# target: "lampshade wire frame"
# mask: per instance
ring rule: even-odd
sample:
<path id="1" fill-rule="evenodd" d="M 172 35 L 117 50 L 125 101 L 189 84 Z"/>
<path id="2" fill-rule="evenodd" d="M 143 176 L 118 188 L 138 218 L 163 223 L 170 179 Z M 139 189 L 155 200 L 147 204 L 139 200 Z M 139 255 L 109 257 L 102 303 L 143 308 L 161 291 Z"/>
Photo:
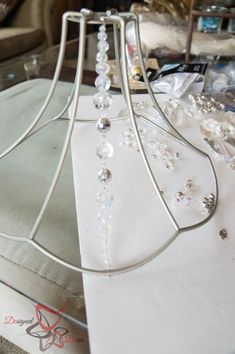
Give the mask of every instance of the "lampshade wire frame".
<path id="1" fill-rule="evenodd" d="M 32 122 L 17 140 L 0 153 L 0 159 L 7 155 L 8 154 L 13 150 L 24 140 L 37 124 L 42 117 L 42 116 L 51 100 L 55 91 L 59 78 L 63 62 L 65 51 L 65 46 L 61 45 L 59 52 L 58 59 L 53 79 L 47 96 L 41 108 L 35 118 Z M 63 17 L 62 21 L 61 42 L 62 43 L 66 43 L 68 24 L 69 13 L 66 13 Z M 64 114 L 63 112 L 61 115 Z"/>
<path id="2" fill-rule="evenodd" d="M 187 147 L 195 152 L 204 158 L 208 159 L 212 174 L 214 178 L 215 188 L 215 206 L 213 210 L 205 219 L 198 223 L 188 226 L 180 228 L 181 232 L 188 231 L 203 225 L 203 224 L 211 219 L 215 212 L 217 208 L 219 195 L 218 181 L 214 166 L 212 161 L 209 155 L 195 146 L 191 143 L 181 134 L 179 132 L 172 124 L 166 116 L 159 105 L 153 91 L 150 83 L 148 79 L 147 73 L 144 62 L 141 48 L 140 35 L 139 27 L 138 18 L 134 13 L 133 18 L 136 38 L 138 55 L 140 60 L 141 69 L 143 74 L 144 81 L 153 104 L 153 107 L 163 120 L 170 128 L 182 142 L 184 142 Z M 161 200 L 164 198 L 160 195 Z"/>
<path id="3" fill-rule="evenodd" d="M 77 70 L 75 85 L 74 96 L 74 100 L 72 104 L 71 117 L 69 121 L 68 128 L 61 154 L 54 176 L 50 187 L 47 195 L 43 203 L 43 205 L 30 233 L 29 238 L 33 240 L 41 223 L 43 217 L 48 206 L 57 184 L 66 156 L 69 146 L 74 126 L 75 119 L 78 106 L 79 99 L 83 73 L 84 60 L 85 54 L 86 32 L 86 26 L 87 16 L 82 14 L 80 21 L 80 36 L 78 57 Z"/>
<path id="4" fill-rule="evenodd" d="M 0 154 L 0 158 L 3 157 L 17 146 L 47 125 L 55 120 L 60 119 L 67 109 L 72 105 L 67 131 L 62 150 L 52 181 L 45 199 L 35 222 L 28 237 L 11 235 L 6 233 L 0 232 L 0 236 L 9 240 L 28 243 L 46 256 L 58 263 L 72 270 L 86 274 L 111 276 L 125 273 L 139 268 L 148 263 L 159 255 L 183 232 L 191 230 L 203 225 L 211 219 L 215 212 L 218 202 L 218 182 L 214 167 L 210 158 L 207 154 L 195 147 L 174 128 L 160 108 L 149 83 L 142 55 L 137 17 L 130 13 L 118 15 L 116 13 L 108 16 L 105 14 L 94 14 L 94 19 L 92 11 L 84 9 L 80 13 L 74 12 L 68 12 L 63 15 L 62 28 L 61 43 L 57 65 L 50 89 L 41 109 L 35 119 L 20 137 L 10 146 L 5 151 Z M 127 104 L 131 121 L 139 149 L 147 172 L 157 195 L 160 199 L 167 214 L 175 229 L 169 239 L 150 255 L 134 263 L 113 269 L 96 269 L 76 266 L 73 264 L 64 260 L 40 244 L 36 240 L 36 235 L 55 189 L 66 157 L 74 126 L 75 121 L 85 122 L 76 118 L 76 114 L 79 103 L 80 91 L 82 79 L 84 61 L 86 24 L 91 23 L 101 24 L 105 22 L 114 25 L 114 32 L 115 50 L 117 63 L 120 73 L 121 86 L 125 100 Z M 213 212 L 200 222 L 186 227 L 180 227 L 175 219 L 168 206 L 161 194 L 160 189 L 153 173 L 144 149 L 138 129 L 136 118 L 130 93 L 126 55 L 125 47 L 126 43 L 125 32 L 126 34 L 126 23 L 130 21 L 134 21 L 137 41 L 137 47 L 144 79 L 147 89 L 152 101 L 154 108 L 168 125 L 175 132 L 176 136 L 174 136 L 168 132 L 169 135 L 185 144 L 186 146 L 208 159 L 215 179 L 216 199 L 216 203 Z M 66 43 L 68 24 L 68 20 L 80 23 L 78 60 L 76 76 L 74 86 L 72 92 L 71 97 L 61 112 L 55 117 L 49 120 L 35 130 L 33 129 L 41 118 L 51 99 L 55 90 L 59 77 L 64 57 Z M 121 53 L 121 61 L 118 46 L 118 28 L 120 32 Z M 158 128 L 160 127 L 154 122 L 150 122 Z M 126 117 L 120 117 L 116 119 L 126 119 Z M 87 120 L 88 123 L 94 120 Z"/>

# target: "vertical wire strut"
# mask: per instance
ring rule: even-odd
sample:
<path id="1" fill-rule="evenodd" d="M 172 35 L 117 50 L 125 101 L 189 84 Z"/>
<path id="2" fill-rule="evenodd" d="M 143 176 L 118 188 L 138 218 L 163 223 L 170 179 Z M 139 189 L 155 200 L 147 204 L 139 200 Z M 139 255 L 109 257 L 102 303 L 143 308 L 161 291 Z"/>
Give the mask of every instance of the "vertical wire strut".
<path id="1" fill-rule="evenodd" d="M 74 125 L 76 112 L 77 112 L 79 98 L 83 72 L 84 56 L 85 51 L 86 23 L 86 15 L 81 14 L 80 25 L 80 31 L 79 52 L 77 68 L 77 73 L 76 77 L 78 82 L 75 82 L 75 89 L 74 96 L 75 98 L 72 106 L 72 110 L 71 114 L 72 116 L 69 123 L 66 137 L 64 143 L 60 158 L 51 184 L 48 192 L 41 209 L 37 218 L 29 235 L 29 239 L 34 239 L 48 205 L 53 194 L 57 183 L 65 160 L 71 137 Z M 65 46 L 65 43 L 62 44 Z"/>
<path id="2" fill-rule="evenodd" d="M 56 87 L 58 81 L 62 66 L 64 57 L 65 49 L 65 45 L 61 45 L 59 52 L 58 60 L 57 63 L 54 76 L 52 82 L 50 89 L 46 98 L 41 108 L 36 117 L 33 121 L 19 138 L 12 144 L 2 152 L 0 154 L 0 159 L 7 155 L 24 140 L 33 129 L 41 118 L 47 107 L 52 97 Z M 70 14 L 71 13 L 67 13 L 63 15 L 62 23 L 61 42 L 62 43 L 66 44 L 68 25 L 68 18 Z"/>

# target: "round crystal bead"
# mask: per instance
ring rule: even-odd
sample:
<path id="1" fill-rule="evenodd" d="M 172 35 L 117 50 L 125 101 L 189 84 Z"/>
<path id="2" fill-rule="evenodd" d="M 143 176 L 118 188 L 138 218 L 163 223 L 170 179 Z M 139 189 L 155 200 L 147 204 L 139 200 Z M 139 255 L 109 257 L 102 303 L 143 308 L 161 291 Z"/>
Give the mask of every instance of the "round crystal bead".
<path id="1" fill-rule="evenodd" d="M 95 86 L 96 86 L 98 90 L 106 91 L 109 90 L 111 83 L 111 81 L 107 75 L 101 75 L 97 76 L 97 77 L 95 81 Z"/>
<path id="2" fill-rule="evenodd" d="M 162 161 L 164 166 L 169 170 L 173 170 L 174 168 L 174 164 L 168 159 L 167 158 L 163 158 Z"/>
<path id="3" fill-rule="evenodd" d="M 192 204 L 193 200 L 192 196 L 187 194 L 183 197 L 185 198 L 183 200 L 185 206 L 190 206 Z"/>
<path id="4" fill-rule="evenodd" d="M 105 32 L 106 30 L 106 29 L 105 25 L 100 25 L 99 28 L 99 32 Z"/>
<path id="5" fill-rule="evenodd" d="M 134 132 L 130 129 L 129 130 L 121 133 L 121 138 L 120 143 L 121 147 L 130 148 L 132 148 L 136 146 L 137 144 L 135 137 L 135 136 Z"/>
<path id="6" fill-rule="evenodd" d="M 96 124 L 96 127 L 99 132 L 104 133 L 108 132 L 110 128 L 111 124 L 109 119 L 107 118 L 103 117 L 99 119 L 98 120 Z"/>
<path id="7" fill-rule="evenodd" d="M 112 97 L 109 93 L 103 92 L 98 92 L 94 97 L 93 102 L 96 108 L 100 110 L 107 110 L 111 107 L 112 101 Z"/>
<path id="8" fill-rule="evenodd" d="M 110 66 L 105 62 L 98 62 L 96 65 L 96 72 L 100 75 L 104 75 L 108 73 L 110 69 Z"/>
<path id="9" fill-rule="evenodd" d="M 106 142 L 102 142 L 98 144 L 96 151 L 97 156 L 101 159 L 105 159 L 110 158 L 113 156 L 113 147 L 110 143 Z"/>
<path id="10" fill-rule="evenodd" d="M 110 181 L 112 177 L 110 170 L 107 169 L 107 168 L 103 168 L 99 171 L 98 176 L 98 178 L 100 182 L 106 183 Z"/>
<path id="11" fill-rule="evenodd" d="M 106 52 L 98 52 L 96 56 L 97 63 L 98 62 L 106 62 L 108 60 L 108 56 L 107 56 Z"/>
<path id="12" fill-rule="evenodd" d="M 97 215 L 97 217 L 99 220 L 101 224 L 105 224 L 112 221 L 110 220 L 112 219 L 110 214 L 107 214 L 107 210 L 110 210 L 107 208 L 105 209 L 104 207 L 102 211 L 106 211 L 104 212 L 103 212 Z"/>
<path id="13" fill-rule="evenodd" d="M 109 49 L 109 45 L 107 41 L 102 40 L 98 42 L 97 47 L 100 52 L 107 52 Z"/>
<path id="14" fill-rule="evenodd" d="M 103 40 L 104 42 L 107 38 L 107 34 L 104 32 L 99 32 L 97 35 L 98 40 Z"/>
<path id="15" fill-rule="evenodd" d="M 112 207 L 113 203 L 113 195 L 106 191 L 101 191 L 103 192 L 98 192 L 96 196 L 96 200 L 97 206 L 99 206 L 104 209 L 110 209 Z M 104 214 L 100 213 L 99 215 L 100 217 Z M 111 217 L 109 214 L 108 218 L 110 219 Z"/>

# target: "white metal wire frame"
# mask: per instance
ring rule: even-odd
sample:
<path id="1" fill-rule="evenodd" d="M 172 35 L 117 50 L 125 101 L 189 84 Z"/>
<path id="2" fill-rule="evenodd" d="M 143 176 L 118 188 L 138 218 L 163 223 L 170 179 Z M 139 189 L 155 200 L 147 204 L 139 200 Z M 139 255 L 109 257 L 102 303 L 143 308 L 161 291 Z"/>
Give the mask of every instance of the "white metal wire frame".
<path id="1" fill-rule="evenodd" d="M 138 22 L 138 18 L 132 13 L 123 13 L 119 14 L 114 10 L 107 11 L 106 13 L 95 13 L 84 8 L 81 12 L 68 12 L 63 15 L 61 41 L 59 54 L 55 72 L 49 92 L 39 112 L 33 121 L 16 141 L 0 153 L 0 158 L 3 158 L 24 141 L 50 123 L 61 118 L 71 105 L 71 117 L 68 121 L 68 126 L 61 154 L 50 186 L 39 213 L 28 236 L 12 235 L 0 231 L 0 237 L 11 240 L 28 243 L 49 258 L 62 265 L 75 271 L 88 274 L 103 275 L 115 275 L 124 273 L 139 268 L 149 262 L 163 252 L 178 236 L 184 232 L 192 230 L 201 226 L 208 222 L 215 212 L 218 202 L 218 183 L 216 174 L 210 157 L 204 152 L 195 147 L 180 134 L 169 121 L 161 109 L 155 97 L 148 79 L 141 51 L 140 38 Z M 86 37 L 86 28 L 88 24 L 101 24 L 103 23 L 113 25 L 115 52 L 122 92 L 126 102 L 140 152 L 146 169 L 154 189 L 160 200 L 175 230 L 168 240 L 150 255 L 133 264 L 114 269 L 94 269 L 79 267 L 68 262 L 59 257 L 38 243 L 36 239 L 38 230 L 56 187 L 66 156 L 68 150 L 75 121 L 84 122 L 84 121 L 76 119 L 76 113 L 78 108 L 84 61 Z M 214 178 L 215 186 L 216 205 L 212 213 L 200 222 L 186 227 L 180 227 L 171 212 L 161 192 L 146 155 L 139 133 L 131 95 L 128 78 L 128 71 L 125 47 L 126 43 L 125 35 L 126 31 L 126 26 L 129 21 L 133 21 L 134 25 L 137 42 L 137 47 L 144 79 L 147 90 L 152 102 L 153 108 L 161 117 L 173 133 L 172 134 L 152 121 L 150 123 L 169 134 L 179 142 L 208 160 Z M 47 107 L 51 101 L 58 81 L 61 70 L 65 52 L 68 26 L 68 21 L 78 22 L 80 30 L 79 39 L 78 60 L 75 79 L 71 95 L 66 105 L 61 112 L 37 128 L 36 127 Z M 94 120 L 86 120 L 86 122 L 90 122 Z M 148 118 L 142 118 L 148 121 Z"/>

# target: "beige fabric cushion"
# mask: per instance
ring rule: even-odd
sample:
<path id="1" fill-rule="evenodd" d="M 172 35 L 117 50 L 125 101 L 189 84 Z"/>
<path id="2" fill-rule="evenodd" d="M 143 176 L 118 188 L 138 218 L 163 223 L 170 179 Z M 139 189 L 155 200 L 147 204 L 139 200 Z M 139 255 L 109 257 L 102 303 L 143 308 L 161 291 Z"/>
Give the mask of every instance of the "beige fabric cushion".
<path id="1" fill-rule="evenodd" d="M 27 236 L 38 214 L 56 167 L 67 128 L 67 122 L 62 120 L 52 124 L 34 135 L 34 139 L 29 139 L 12 153 L 1 160 L 0 173 L 0 180 L 7 183 L 0 183 L 0 231 Z M 18 242 L 6 240 L 0 237 L 0 280 L 19 290 L 39 302 L 55 308 L 61 308 L 66 298 L 68 300 L 67 313 L 83 321 L 85 316 L 81 308 L 83 304 L 81 295 L 83 294 L 82 275 L 60 265 L 37 251 L 30 246 Z M 61 174 L 56 191 L 48 208 L 36 239 L 51 251 L 60 257 L 76 265 L 80 265 L 80 254 L 78 238 L 71 155 L 69 150 L 64 168 Z M 51 80 L 41 79 L 36 79 L 24 82 L 0 93 L 0 128 L 1 134 L 0 147 L 1 151 L 15 141 L 37 114 L 51 85 Z M 59 82 L 51 103 L 47 109 L 42 120 L 45 121 L 59 112 L 65 104 L 72 89 L 72 83 Z M 81 95 L 92 94 L 97 89 L 83 86 L 81 90 Z"/>
<path id="2" fill-rule="evenodd" d="M 26 28 L 0 28 L 0 61 L 20 54 L 29 51 L 34 48 L 38 47 L 44 40 L 44 35 L 41 29 Z"/>

